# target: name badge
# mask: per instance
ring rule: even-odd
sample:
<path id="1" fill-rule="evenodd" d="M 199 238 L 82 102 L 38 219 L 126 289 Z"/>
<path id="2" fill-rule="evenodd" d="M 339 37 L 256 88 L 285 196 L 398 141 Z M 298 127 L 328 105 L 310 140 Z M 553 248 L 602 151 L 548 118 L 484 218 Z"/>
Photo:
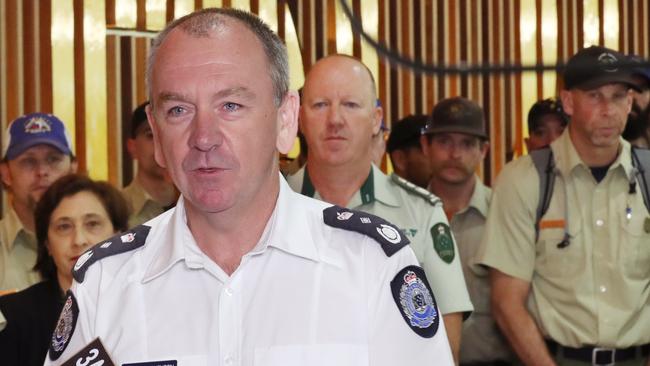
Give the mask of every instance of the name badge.
<path id="1" fill-rule="evenodd" d="M 97 338 L 90 343 L 63 364 L 61 366 L 115 366 L 104 347 L 99 338 Z"/>

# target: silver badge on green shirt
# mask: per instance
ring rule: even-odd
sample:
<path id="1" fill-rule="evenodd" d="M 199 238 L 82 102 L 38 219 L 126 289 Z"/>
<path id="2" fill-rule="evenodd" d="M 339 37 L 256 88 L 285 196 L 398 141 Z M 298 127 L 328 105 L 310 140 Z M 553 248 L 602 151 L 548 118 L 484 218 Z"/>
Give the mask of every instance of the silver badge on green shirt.
<path id="1" fill-rule="evenodd" d="M 431 233 L 433 240 L 434 244 L 434 248 L 437 253 L 444 262 L 450 263 L 454 260 L 455 254 L 453 242 L 449 226 L 444 223 L 438 223 L 431 228 Z"/>

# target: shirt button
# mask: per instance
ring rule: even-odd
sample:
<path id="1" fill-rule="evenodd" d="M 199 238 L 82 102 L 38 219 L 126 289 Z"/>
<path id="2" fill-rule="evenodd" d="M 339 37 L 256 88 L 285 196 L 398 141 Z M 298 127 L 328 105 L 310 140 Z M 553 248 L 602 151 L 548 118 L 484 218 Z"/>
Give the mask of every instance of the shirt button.
<path id="1" fill-rule="evenodd" d="M 600 288 L 599 288 L 601 293 L 605 293 L 607 290 L 608 289 L 604 286 L 600 286 Z"/>
<path id="2" fill-rule="evenodd" d="M 233 295 L 233 291 L 232 288 L 228 287 L 225 289 L 225 293 L 229 296 L 232 296 Z"/>
<path id="3" fill-rule="evenodd" d="M 601 226 L 603 226 L 604 222 L 602 219 L 597 219 L 596 221 L 596 225 L 600 227 Z"/>
<path id="4" fill-rule="evenodd" d="M 234 360 L 233 357 L 229 356 L 228 356 L 224 358 L 224 361 L 225 365 L 232 365 L 234 364 Z"/>

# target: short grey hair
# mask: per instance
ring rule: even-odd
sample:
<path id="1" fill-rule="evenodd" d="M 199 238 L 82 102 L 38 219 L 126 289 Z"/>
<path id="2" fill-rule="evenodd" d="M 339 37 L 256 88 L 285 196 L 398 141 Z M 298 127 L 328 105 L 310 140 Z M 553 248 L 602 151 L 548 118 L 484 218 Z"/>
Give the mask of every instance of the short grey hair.
<path id="1" fill-rule="evenodd" d="M 262 44 L 269 63 L 270 75 L 274 90 L 274 99 L 276 106 L 280 105 L 289 89 L 289 71 L 287 50 L 281 39 L 260 18 L 249 12 L 230 8 L 207 8 L 184 16 L 168 24 L 154 39 L 149 53 L 146 72 L 146 81 L 149 92 L 149 98 L 152 103 L 154 102 L 152 90 L 152 70 L 158 50 L 171 31 L 178 27 L 188 35 L 199 38 L 210 37 L 212 31 L 224 26 L 224 17 L 231 18 L 241 23 L 254 33 Z"/>

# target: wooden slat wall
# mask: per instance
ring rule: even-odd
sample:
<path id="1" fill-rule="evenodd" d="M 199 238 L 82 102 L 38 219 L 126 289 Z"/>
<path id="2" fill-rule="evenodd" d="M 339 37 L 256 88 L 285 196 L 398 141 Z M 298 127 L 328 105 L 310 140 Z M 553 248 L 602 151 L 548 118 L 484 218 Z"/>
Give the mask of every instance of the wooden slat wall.
<path id="1" fill-rule="evenodd" d="M 378 18 L 378 40 L 405 55 L 440 64 L 520 62 L 522 29 L 520 22 L 522 0 L 377 0 Z M 380 57 L 377 72 L 378 92 L 386 113 L 386 122 L 390 124 L 411 113 L 429 113 L 436 102 L 443 98 L 461 95 L 476 101 L 484 107 L 488 119 L 492 148 L 482 172 L 487 182 L 491 181 L 509 159 L 523 153 L 524 116 L 530 105 L 524 105 L 521 98 L 522 89 L 532 88 L 539 97 L 545 97 L 541 73 L 532 84 L 523 84 L 520 74 L 467 75 L 419 75 L 407 69 L 393 67 Z M 52 0 L 1 0 L 0 5 L 0 123 L 3 131 L 9 121 L 24 113 L 36 111 L 52 112 L 53 93 L 58 87 L 52 83 Z M 115 0 L 103 0 L 106 7 L 106 26 L 109 30 L 106 41 L 107 133 L 108 180 L 120 186 L 132 177 L 132 166 L 123 151 L 122 142 L 128 131 L 127 121 L 133 108 L 146 99 L 144 80 L 145 62 L 151 36 L 146 29 L 146 0 L 136 0 L 137 20 L 133 30 L 143 32 L 136 34 L 122 34 L 110 31 L 115 23 Z M 278 2 L 279 34 L 285 35 L 284 4 L 288 6 L 293 17 L 302 51 L 301 55 L 305 72 L 318 58 L 337 52 L 337 35 L 350 29 L 337 29 L 338 0 L 283 0 Z M 605 34 L 617 33 L 621 51 L 650 57 L 650 0 L 598 0 L 599 18 L 599 43 L 605 43 Z M 587 11 L 582 1 L 555 0 L 557 11 L 557 59 L 563 61 L 584 45 L 583 20 Z M 77 154 L 82 161 L 82 168 L 92 169 L 92 162 L 85 162 L 84 92 L 88 86 L 84 84 L 83 50 L 84 46 L 83 24 L 79 19 L 74 30 L 75 60 L 75 125 Z M 533 5 L 537 10 L 535 42 L 537 52 L 536 59 L 541 61 L 544 49 L 539 31 L 544 21 L 540 9 L 549 3 L 545 0 L 535 0 Z M 607 29 L 604 20 L 604 9 L 611 3 L 618 5 L 618 29 Z M 347 0 L 355 14 L 364 22 L 364 6 L 362 0 Z M 165 0 L 165 18 L 170 21 L 174 16 L 176 0 Z M 361 58 L 361 38 L 352 34 L 352 54 Z M 70 1 L 78 18 L 84 11 L 84 0 L 56 0 Z M 250 9 L 256 13 L 263 5 L 265 0 L 250 0 Z M 195 9 L 204 6 L 205 1 L 194 0 Z M 234 1 L 223 0 L 223 6 L 230 7 Z"/>

